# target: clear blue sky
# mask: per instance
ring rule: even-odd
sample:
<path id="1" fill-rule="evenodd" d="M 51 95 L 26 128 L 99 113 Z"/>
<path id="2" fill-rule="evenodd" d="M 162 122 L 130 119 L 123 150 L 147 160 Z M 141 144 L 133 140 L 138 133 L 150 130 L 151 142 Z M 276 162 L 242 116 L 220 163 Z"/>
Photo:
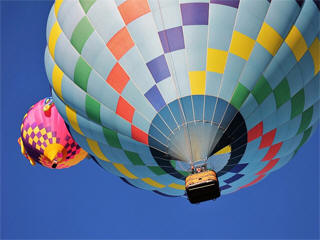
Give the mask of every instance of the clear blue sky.
<path id="1" fill-rule="evenodd" d="M 214 202 L 208 202 L 198 205 L 191 205 L 185 198 L 166 198 L 153 193 L 128 186 L 115 176 L 109 174 L 89 159 L 70 169 L 56 171 L 37 166 L 33 168 L 21 154 L 17 141 L 22 118 L 30 106 L 50 94 L 49 84 L 46 78 L 43 57 L 46 44 L 45 33 L 47 17 L 52 1 L 1 1 L 1 212 L 1 238 L 43 238 L 134 238 L 138 239 L 165 238 L 196 238 L 303 238 L 319 238 L 319 131 L 303 146 L 293 160 L 286 166 L 252 187 L 222 197 Z"/>

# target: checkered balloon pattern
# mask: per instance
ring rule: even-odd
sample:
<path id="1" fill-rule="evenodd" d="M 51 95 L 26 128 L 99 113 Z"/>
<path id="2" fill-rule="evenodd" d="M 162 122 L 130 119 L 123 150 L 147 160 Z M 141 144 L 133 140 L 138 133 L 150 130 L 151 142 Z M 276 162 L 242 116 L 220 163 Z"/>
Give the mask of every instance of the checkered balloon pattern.
<path id="1" fill-rule="evenodd" d="M 101 167 L 133 186 L 167 196 L 181 196 L 185 194 L 184 180 L 190 173 L 190 165 L 205 162 L 209 168 L 215 170 L 219 178 L 221 194 L 227 194 L 252 185 L 266 178 L 269 174 L 285 165 L 314 132 L 319 118 L 319 73 L 320 67 L 319 2 L 312 0 L 299 1 L 293 0 L 135 0 L 56 0 L 49 15 L 47 25 L 47 46 L 45 54 L 45 65 L 55 105 L 69 127 L 74 140 L 92 156 Z"/>
<path id="2" fill-rule="evenodd" d="M 56 169 L 67 168 L 77 164 L 85 158 L 87 154 L 73 139 L 68 131 L 63 119 L 58 112 L 53 103 L 45 113 L 44 109 L 47 99 L 43 99 L 31 107 L 28 112 L 24 117 L 21 127 L 21 140 L 19 144 L 22 144 L 25 151 L 25 156 L 32 159 L 32 161 L 36 162 L 45 167 L 52 168 L 53 163 L 50 157 L 54 158 L 57 152 L 61 152 L 62 156 L 57 163 Z M 60 151 L 55 151 L 56 148 Z"/>

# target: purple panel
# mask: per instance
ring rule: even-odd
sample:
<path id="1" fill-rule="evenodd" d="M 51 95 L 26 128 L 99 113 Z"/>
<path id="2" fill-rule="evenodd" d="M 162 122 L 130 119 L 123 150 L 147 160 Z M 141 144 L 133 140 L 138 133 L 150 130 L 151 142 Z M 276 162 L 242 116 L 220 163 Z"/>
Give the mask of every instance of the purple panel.
<path id="1" fill-rule="evenodd" d="M 30 137 L 33 138 L 35 137 L 35 133 L 33 132 L 31 132 Z"/>
<path id="2" fill-rule="evenodd" d="M 177 27 L 161 31 L 160 33 L 159 31 L 159 36 L 161 41 L 164 52 L 166 53 L 185 48 L 184 42 L 184 38 L 182 28 L 180 25 L 179 27 Z"/>
<path id="3" fill-rule="evenodd" d="M 156 85 L 153 86 L 153 87 L 148 90 L 145 94 L 145 96 L 157 111 L 159 112 L 161 108 L 165 105 L 166 105 L 164 100 Z"/>
<path id="4" fill-rule="evenodd" d="M 238 8 L 239 4 L 239 1 L 241 0 L 210 0 L 210 3 L 218 4 L 223 5 L 229 6 L 231 7 Z"/>
<path id="5" fill-rule="evenodd" d="M 229 185 L 225 185 L 221 187 L 220 186 L 220 191 L 230 188 L 232 187 Z"/>
<path id="6" fill-rule="evenodd" d="M 163 54 L 160 56 L 154 59 L 147 63 L 147 66 L 153 77 L 156 83 L 157 83 L 170 76 L 170 74 L 166 60 Z"/>
<path id="7" fill-rule="evenodd" d="M 235 175 L 228 179 L 224 180 L 224 182 L 228 183 L 228 184 L 233 182 L 244 176 L 243 174 L 235 174 Z"/>
<path id="8" fill-rule="evenodd" d="M 43 135 L 44 140 L 47 140 L 48 138 L 47 134 Z"/>
<path id="9" fill-rule="evenodd" d="M 246 163 L 244 164 L 238 164 L 233 167 L 230 171 L 230 172 L 237 173 L 244 169 L 248 164 Z"/>
<path id="10" fill-rule="evenodd" d="M 209 4 L 207 3 L 186 3 L 180 5 L 182 17 L 183 25 L 208 25 L 208 20 Z"/>
<path id="11" fill-rule="evenodd" d="M 42 135 L 40 131 L 35 135 L 39 138 L 42 136 L 40 135 Z"/>

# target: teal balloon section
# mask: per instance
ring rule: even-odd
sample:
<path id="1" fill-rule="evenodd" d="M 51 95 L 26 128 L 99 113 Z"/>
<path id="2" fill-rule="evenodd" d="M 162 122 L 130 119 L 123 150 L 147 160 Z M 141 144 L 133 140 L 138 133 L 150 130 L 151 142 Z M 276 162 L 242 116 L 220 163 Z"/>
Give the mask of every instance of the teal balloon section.
<path id="1" fill-rule="evenodd" d="M 74 140 L 92 156 L 101 167 L 133 186 L 168 196 L 185 196 L 184 180 L 190 173 L 191 165 L 204 163 L 217 172 L 222 194 L 227 194 L 252 185 L 266 178 L 269 174 L 285 165 L 308 139 L 315 130 L 319 119 L 319 79 L 320 61 L 319 20 L 319 2 L 311 0 L 300 1 L 290 0 L 179 0 L 57 0 L 52 7 L 47 24 L 47 46 L 45 54 L 45 65 L 55 105 L 69 127 Z"/>

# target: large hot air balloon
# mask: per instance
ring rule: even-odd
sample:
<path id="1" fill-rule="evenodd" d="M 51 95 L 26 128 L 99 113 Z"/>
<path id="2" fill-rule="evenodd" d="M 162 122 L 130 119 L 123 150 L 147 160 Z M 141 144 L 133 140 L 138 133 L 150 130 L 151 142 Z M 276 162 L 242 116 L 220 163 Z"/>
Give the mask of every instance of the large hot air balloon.
<path id="1" fill-rule="evenodd" d="M 59 169 L 71 167 L 77 164 L 87 156 L 87 152 L 80 148 L 80 146 L 74 141 L 67 128 L 64 121 L 58 112 L 51 98 L 46 98 L 33 105 L 25 116 L 21 125 L 21 136 L 18 140 L 21 148 L 21 153 L 29 160 L 32 165 L 38 163 L 43 166 L 49 168 L 55 168 Z"/>
<path id="2" fill-rule="evenodd" d="M 255 184 L 287 163 L 315 130 L 319 117 L 319 2 L 311 0 L 300 1 L 292 0 L 179 0 L 57 0 L 51 9 L 47 25 L 47 36 L 48 46 L 45 53 L 45 63 L 54 101 L 58 110 L 70 128 L 71 133 L 76 142 L 93 156 L 101 167 L 133 186 L 169 196 L 185 196 L 185 179 L 195 169 L 205 166 L 206 170 L 214 170 L 218 178 L 221 194 L 227 194 Z"/>

